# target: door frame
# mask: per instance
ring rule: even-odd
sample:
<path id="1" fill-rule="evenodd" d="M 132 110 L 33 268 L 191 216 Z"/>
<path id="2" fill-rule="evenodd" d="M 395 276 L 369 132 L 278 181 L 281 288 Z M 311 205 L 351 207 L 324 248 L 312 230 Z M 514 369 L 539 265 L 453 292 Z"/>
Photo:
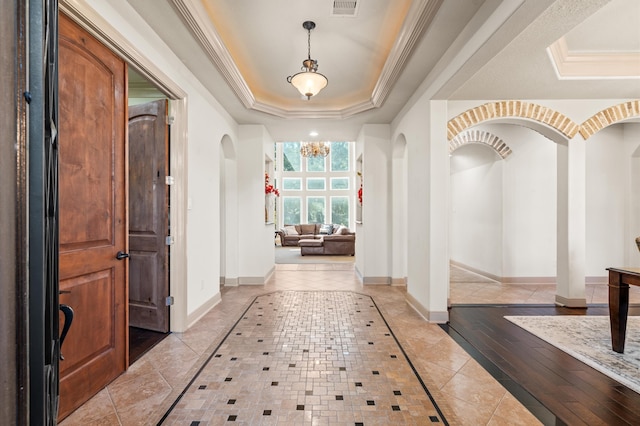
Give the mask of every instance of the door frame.
<path id="1" fill-rule="evenodd" d="M 170 292 L 174 299 L 174 303 L 170 309 L 170 330 L 176 332 L 186 331 L 187 325 L 187 279 L 186 234 L 187 200 L 188 189 L 187 174 L 187 113 L 186 92 L 145 56 L 93 9 L 83 2 L 76 2 L 69 0 L 59 0 L 59 10 L 95 37 L 115 53 L 123 58 L 128 65 L 146 78 L 168 97 L 171 124 L 170 129 L 170 171 L 175 183 L 169 187 L 171 203 L 170 209 L 172 242 L 170 261 Z"/>

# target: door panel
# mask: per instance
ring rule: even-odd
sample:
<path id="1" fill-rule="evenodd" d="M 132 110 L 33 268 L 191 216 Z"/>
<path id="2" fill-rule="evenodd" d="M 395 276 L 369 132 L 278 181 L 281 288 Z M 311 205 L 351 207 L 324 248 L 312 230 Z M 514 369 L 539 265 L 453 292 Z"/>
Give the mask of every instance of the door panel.
<path id="1" fill-rule="evenodd" d="M 167 100 L 161 100 L 139 105 L 134 105 L 129 108 L 129 231 L 130 256 L 130 282 L 129 303 L 130 325 L 141 328 L 162 332 L 169 332 L 169 308 L 165 302 L 169 294 L 168 247 L 165 242 L 168 231 L 168 200 L 169 188 L 165 183 L 168 172 L 168 145 Z"/>
<path id="2" fill-rule="evenodd" d="M 125 370 L 127 363 L 128 330 L 126 326 L 127 260 L 116 260 L 117 251 L 127 251 L 126 202 L 126 64 L 108 49 L 63 15 L 59 17 L 59 104 L 60 118 L 59 139 L 60 291 L 60 303 L 68 305 L 75 311 L 73 325 L 64 342 L 63 353 L 64 359 L 60 363 L 60 419 L 64 417 L 91 397 Z"/>

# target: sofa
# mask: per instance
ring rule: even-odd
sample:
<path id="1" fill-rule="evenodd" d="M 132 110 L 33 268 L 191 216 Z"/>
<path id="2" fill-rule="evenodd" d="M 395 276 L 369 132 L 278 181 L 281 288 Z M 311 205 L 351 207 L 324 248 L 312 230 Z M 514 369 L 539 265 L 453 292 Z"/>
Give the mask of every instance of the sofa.
<path id="1" fill-rule="evenodd" d="M 287 225 L 278 232 L 283 246 L 299 246 L 301 250 L 301 255 L 349 255 L 353 256 L 355 253 L 355 233 L 349 231 L 349 229 L 340 225 L 322 224 L 303 224 L 301 225 Z"/>
<path id="2" fill-rule="evenodd" d="M 315 224 L 308 224 L 286 225 L 277 232 L 279 234 L 282 247 L 283 246 L 298 246 L 298 241 L 302 239 L 321 239 L 320 230 L 321 224 L 317 223 Z"/>

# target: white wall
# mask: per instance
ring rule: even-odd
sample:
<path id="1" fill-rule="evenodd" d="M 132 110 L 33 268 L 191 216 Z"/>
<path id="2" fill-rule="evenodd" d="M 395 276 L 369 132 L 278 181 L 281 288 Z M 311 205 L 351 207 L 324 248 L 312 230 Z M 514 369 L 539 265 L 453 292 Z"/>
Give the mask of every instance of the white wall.
<path id="1" fill-rule="evenodd" d="M 629 177 L 626 194 L 627 204 L 627 212 L 624 242 L 625 252 L 624 265 L 636 266 L 640 266 L 640 251 L 635 243 L 635 238 L 640 236 L 640 123 L 629 123 L 624 125 L 624 143 L 626 148 L 627 158 L 627 166 L 629 170 Z"/>
<path id="2" fill-rule="evenodd" d="M 188 313 L 194 312 L 205 302 L 219 294 L 220 288 L 220 227 L 220 206 L 219 187 L 220 155 L 219 142 L 221 138 L 213 121 L 209 119 L 210 112 L 206 103 L 200 99 L 191 99 L 189 111 L 189 128 L 198 131 L 189 132 L 188 197 L 187 236 L 188 240 L 187 257 L 189 277 L 188 284 Z"/>
<path id="3" fill-rule="evenodd" d="M 637 208 L 639 175 L 637 171 L 637 157 L 633 157 L 633 140 L 625 130 L 629 128 L 629 134 L 636 130 L 635 149 L 640 145 L 637 130 L 640 126 L 618 124 L 605 129 L 591 137 L 587 142 L 587 214 L 586 219 L 587 227 L 586 272 L 587 276 L 607 276 L 606 267 L 633 266 L 633 257 L 629 257 L 629 247 L 634 248 L 634 240 L 640 233 L 632 233 L 634 217 L 633 208 Z M 640 263 L 636 260 L 636 265 Z"/>
<path id="4" fill-rule="evenodd" d="M 509 278 L 542 277 L 550 278 L 556 276 L 556 206 L 557 202 L 556 193 L 557 180 L 556 175 L 556 144 L 538 133 L 525 127 L 509 125 L 493 125 L 486 128 L 496 133 L 510 146 L 513 152 L 504 162 L 503 187 L 504 194 L 503 257 L 503 272 L 499 276 Z"/>
<path id="5" fill-rule="evenodd" d="M 265 224 L 265 194 L 264 189 L 265 157 L 273 161 L 274 149 L 274 142 L 264 127 L 260 125 L 240 125 L 239 130 L 238 157 L 238 248 L 239 284 L 263 284 L 273 271 L 275 263 L 274 234 L 274 224 Z"/>
<path id="6" fill-rule="evenodd" d="M 365 284 L 389 284 L 391 275 L 390 266 L 390 222 L 391 214 L 390 191 L 391 187 L 390 174 L 391 148 L 389 126 L 368 124 L 363 127 L 356 143 L 356 156 L 362 155 L 363 204 L 362 209 L 362 224 L 356 228 L 356 268 L 362 277 Z"/>
<path id="7" fill-rule="evenodd" d="M 391 222 L 390 226 L 391 252 L 391 272 L 392 284 L 406 284 L 407 272 L 407 235 L 408 231 L 407 206 L 408 195 L 407 188 L 407 152 L 406 141 L 404 135 L 399 135 L 393 142 L 392 152 L 391 175 Z"/>
<path id="8" fill-rule="evenodd" d="M 502 276 L 503 236 L 503 159 L 488 145 L 471 144 L 460 147 L 452 154 L 450 167 L 451 179 L 450 256 L 452 261 L 495 276 Z"/>

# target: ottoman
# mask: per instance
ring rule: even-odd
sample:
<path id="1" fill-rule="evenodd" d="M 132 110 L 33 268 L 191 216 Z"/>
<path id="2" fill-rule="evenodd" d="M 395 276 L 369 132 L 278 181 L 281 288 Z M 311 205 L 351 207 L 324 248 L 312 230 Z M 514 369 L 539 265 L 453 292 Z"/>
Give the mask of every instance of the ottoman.
<path id="1" fill-rule="evenodd" d="M 301 254 L 302 256 L 310 254 L 324 254 L 323 239 L 303 239 L 299 240 L 298 244 L 301 249 Z"/>

